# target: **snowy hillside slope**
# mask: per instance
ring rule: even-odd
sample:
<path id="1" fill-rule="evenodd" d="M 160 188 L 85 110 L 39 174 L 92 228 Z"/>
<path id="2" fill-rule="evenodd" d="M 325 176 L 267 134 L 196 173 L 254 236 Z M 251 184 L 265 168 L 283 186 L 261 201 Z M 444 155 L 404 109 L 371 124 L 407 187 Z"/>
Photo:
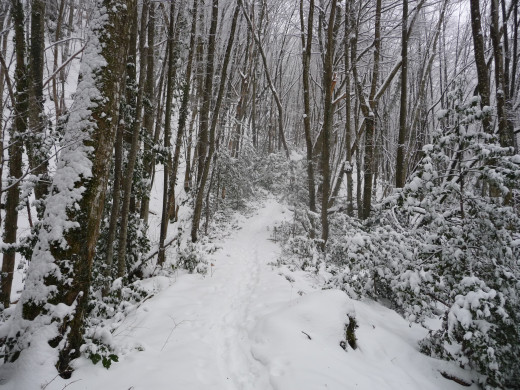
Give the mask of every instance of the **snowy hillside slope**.
<path id="1" fill-rule="evenodd" d="M 113 335 L 120 349 L 120 360 L 108 370 L 83 358 L 76 362 L 77 369 L 68 381 L 57 377 L 51 365 L 34 376 L 27 372 L 13 377 L 1 387 L 11 390 L 53 389 L 157 389 L 256 389 L 304 390 L 325 389 L 389 389 L 412 390 L 461 389 L 460 385 L 441 376 L 442 371 L 468 380 L 467 373 L 448 363 L 419 354 L 417 341 L 426 335 L 426 330 L 415 324 L 411 325 L 394 312 L 374 302 L 360 302 L 351 300 L 342 292 L 334 290 L 320 290 L 317 278 L 305 273 L 291 273 L 274 265 L 279 254 L 279 246 L 270 240 L 271 226 L 290 214 L 272 198 L 251 217 L 237 216 L 239 229 L 219 244 L 223 247 L 209 257 L 210 269 L 207 275 L 183 274 L 170 278 L 159 276 L 146 281 L 161 291 L 126 318 Z M 358 348 L 342 350 L 339 343 L 345 340 L 345 326 L 348 322 L 348 314 L 355 316 L 358 326 L 356 332 Z"/>

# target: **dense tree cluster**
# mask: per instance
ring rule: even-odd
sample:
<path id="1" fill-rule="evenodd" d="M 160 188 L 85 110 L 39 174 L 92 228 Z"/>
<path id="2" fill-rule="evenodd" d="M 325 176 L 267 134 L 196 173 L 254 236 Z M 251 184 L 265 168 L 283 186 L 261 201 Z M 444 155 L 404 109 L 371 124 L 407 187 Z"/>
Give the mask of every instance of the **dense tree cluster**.
<path id="1" fill-rule="evenodd" d="M 0 84 L 2 272 L 0 276 L 2 316 L 1 351 L 5 362 L 13 362 L 36 347 L 56 349 L 56 367 L 63 377 L 71 374 L 70 362 L 84 352 L 107 366 L 117 358 L 108 347 L 91 347 L 101 342 L 89 326 L 118 311 L 126 301 L 137 301 L 147 294 L 138 284 L 150 265 L 164 268 L 171 262 L 195 272 L 201 260 L 198 245 L 218 211 L 227 207 L 240 208 L 259 186 L 283 194 L 295 211 L 295 225 L 281 229 L 288 250 L 303 268 L 325 266 L 334 276 L 329 282 L 357 296 L 384 297 L 413 322 L 434 314 L 442 318 L 443 327 L 422 343 L 424 351 L 478 370 L 488 388 L 518 387 L 519 324 L 520 166 L 518 135 L 520 104 L 518 0 L 401 0 L 201 0 L 179 1 L 125 0 L 10 0 L 0 4 Z M 158 176 L 163 182 L 160 234 L 156 243 L 148 238 L 151 190 Z M 181 240 L 179 209 L 183 204 L 192 208 L 189 241 L 172 261 L 166 248 Z M 14 309 L 11 297 L 15 266 L 26 262 L 24 289 Z M 23 208 L 31 226 L 30 233 L 19 229 Z"/>

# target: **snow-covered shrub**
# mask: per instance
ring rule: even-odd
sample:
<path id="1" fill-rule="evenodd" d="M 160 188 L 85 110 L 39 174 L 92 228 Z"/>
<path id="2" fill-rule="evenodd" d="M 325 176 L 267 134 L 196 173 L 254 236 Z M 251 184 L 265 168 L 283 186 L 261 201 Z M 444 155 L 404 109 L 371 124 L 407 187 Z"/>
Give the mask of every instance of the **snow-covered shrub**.
<path id="1" fill-rule="evenodd" d="M 140 263 L 142 259 L 150 250 L 150 241 L 147 235 L 147 230 L 148 228 L 146 224 L 140 217 L 138 212 L 137 212 L 130 215 L 129 224 L 127 233 L 128 237 L 127 239 L 126 262 L 127 269 L 131 279 L 135 274 L 131 271 Z"/>
<path id="2" fill-rule="evenodd" d="M 216 195 L 221 198 L 221 201 L 236 210 L 243 208 L 247 200 L 251 197 L 254 192 L 254 186 L 256 175 L 253 163 L 256 151 L 244 147 L 241 152 L 237 157 L 232 157 L 227 149 L 221 151 L 218 155 L 218 176 L 216 185 L 214 186 L 217 193 Z"/>
<path id="3" fill-rule="evenodd" d="M 487 388 L 500 388 L 509 387 L 515 383 L 518 384 L 518 364 L 515 359 L 520 351 L 518 344 L 518 318 L 511 318 L 507 297 L 502 293 L 488 287 L 486 283 L 476 277 L 465 277 L 455 286 L 453 303 L 447 312 L 444 321 L 443 328 L 421 342 L 422 351 L 435 356 L 456 361 L 462 366 L 469 366 L 486 375 L 483 379 Z"/>
<path id="4" fill-rule="evenodd" d="M 520 156 L 512 154 L 512 149 L 498 146 L 495 136 L 482 132 L 478 123 L 484 114 L 477 107 L 478 98 L 465 103 L 459 90 L 450 93 L 450 109 L 443 111 L 443 127 L 434 135 L 432 144 L 424 146 L 422 160 L 404 188 L 386 199 L 370 220 L 362 223 L 346 216 L 335 214 L 330 219 L 331 231 L 325 254 L 325 263 L 332 276 L 329 283 L 346 291 L 353 297 L 367 296 L 385 302 L 411 321 L 421 322 L 433 314 L 441 319 L 442 327 L 422 342 L 422 350 L 439 357 L 457 361 L 460 365 L 477 371 L 484 386 L 489 389 L 515 387 L 520 381 L 520 296 L 520 221 L 518 208 L 514 202 L 520 188 Z"/>
<path id="5" fill-rule="evenodd" d="M 317 244 L 317 240 L 308 237 L 304 235 L 298 235 L 288 239 L 283 248 L 283 252 L 284 256 L 290 256 L 300 269 L 307 270 L 312 267 L 316 270 L 321 257 L 321 254 Z"/>
<path id="6" fill-rule="evenodd" d="M 103 366 L 107 369 L 111 366 L 112 362 L 118 362 L 119 358 L 107 345 L 100 341 L 96 339 L 90 339 L 86 337 L 85 340 L 85 344 L 82 345 L 81 352 L 87 356 L 94 364 L 96 364 L 101 361 Z"/>
<path id="7" fill-rule="evenodd" d="M 397 232 L 391 224 L 381 221 L 379 225 L 366 226 L 353 218 L 341 214 L 334 217 L 331 222 L 332 233 L 326 248 L 326 261 L 327 269 L 334 275 L 328 283 L 346 291 L 353 297 L 357 298 L 367 296 L 375 299 L 384 298 L 386 302 L 407 316 L 413 315 L 417 310 L 418 301 L 408 306 L 402 302 L 409 302 L 416 288 L 415 281 L 420 278 L 419 272 L 412 272 L 413 264 L 416 254 L 417 243 L 413 235 L 402 232 Z M 425 313 L 423 305 L 419 305 L 424 315 Z"/>
<path id="8" fill-rule="evenodd" d="M 81 352 L 95 364 L 101 361 L 103 366 L 108 369 L 113 362 L 118 362 L 119 357 L 118 352 L 114 346 L 113 335 L 129 314 L 134 311 L 140 304 L 153 295 L 153 291 L 146 290 L 139 281 L 124 285 L 122 278 L 118 278 L 111 283 L 109 291 L 102 295 L 102 288 L 97 288 L 95 283 L 91 289 L 87 315 L 85 320 L 84 343 L 81 348 Z"/>
<path id="9" fill-rule="evenodd" d="M 279 194 L 281 190 L 285 185 L 287 178 L 288 166 L 289 162 L 283 153 L 272 153 L 266 156 L 259 156 L 255 161 L 255 169 L 257 177 L 256 180 L 256 184 L 276 194 Z"/>
<path id="10" fill-rule="evenodd" d="M 189 242 L 185 245 L 187 246 L 179 250 L 177 260 L 177 266 L 183 268 L 187 270 L 191 273 L 195 272 L 203 274 L 207 274 L 208 262 L 205 255 L 204 250 L 199 242 L 195 243 Z"/>
<path id="11" fill-rule="evenodd" d="M 486 388 L 502 388 L 512 386 L 519 381 L 520 364 L 518 360 L 520 353 L 520 272 L 518 239 L 520 235 L 520 219 L 518 213 L 511 204 L 512 194 L 520 188 L 520 156 L 512 154 L 510 149 L 499 146 L 493 136 L 480 131 L 477 121 L 483 116 L 474 98 L 469 104 L 462 100 L 460 92 L 456 91 L 450 95 L 453 107 L 443 113 L 450 122 L 434 136 L 433 143 L 424 147 L 424 158 L 404 190 L 387 203 L 397 205 L 398 218 L 407 229 L 422 237 L 417 259 L 413 264 L 416 273 L 420 267 L 427 277 L 417 280 L 415 295 L 426 301 L 435 302 L 443 312 L 443 327 L 423 342 L 423 350 L 441 357 L 458 361 L 460 365 L 470 367 L 482 374 L 482 381 Z"/>

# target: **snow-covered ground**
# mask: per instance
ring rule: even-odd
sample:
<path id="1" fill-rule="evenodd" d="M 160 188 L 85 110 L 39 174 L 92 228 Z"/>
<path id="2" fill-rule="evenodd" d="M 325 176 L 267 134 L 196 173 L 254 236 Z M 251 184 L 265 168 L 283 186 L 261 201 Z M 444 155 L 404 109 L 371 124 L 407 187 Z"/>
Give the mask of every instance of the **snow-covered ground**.
<path id="1" fill-rule="evenodd" d="M 440 370 L 465 379 L 466 374 L 453 365 L 427 357 L 419 353 L 417 343 L 426 334 L 426 330 L 417 325 L 410 325 L 394 312 L 376 303 L 352 301 L 341 291 L 320 289 L 316 277 L 303 272 L 293 273 L 273 265 L 279 255 L 279 246 L 270 240 L 270 228 L 285 217 L 290 218 L 289 212 L 273 199 L 269 199 L 252 217 L 237 216 L 239 228 L 219 244 L 222 248 L 209 257 L 210 265 L 207 275 L 183 274 L 170 278 L 162 276 L 149 279 L 160 292 L 142 304 L 114 333 L 114 337 L 124 352 L 108 371 L 84 358 L 76 362 L 77 369 L 69 380 L 58 378 L 50 365 L 47 377 L 36 377 L 20 368 L 15 377 L 0 387 L 13 390 L 60 389 L 147 389 L 207 389 L 254 390 L 375 389 L 424 390 L 461 389 L 460 385 L 441 376 Z M 345 325 L 348 321 L 347 314 L 354 315 L 359 326 L 357 330 L 358 349 L 342 349 L 339 344 L 345 337 Z"/>

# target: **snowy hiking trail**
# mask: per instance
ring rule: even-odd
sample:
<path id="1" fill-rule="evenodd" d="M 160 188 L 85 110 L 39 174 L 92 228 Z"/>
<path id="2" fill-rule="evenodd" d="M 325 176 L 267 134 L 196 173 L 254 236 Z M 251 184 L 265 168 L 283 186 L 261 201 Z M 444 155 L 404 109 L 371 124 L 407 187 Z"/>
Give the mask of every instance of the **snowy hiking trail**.
<path id="1" fill-rule="evenodd" d="M 382 389 L 417 390 L 461 389 L 460 385 L 442 378 L 438 370 L 452 372 L 463 378 L 464 373 L 448 363 L 434 360 L 419 353 L 416 341 L 425 335 L 425 330 L 415 325 L 411 327 L 395 313 L 373 302 L 366 303 L 349 300 L 344 293 L 333 290 L 319 290 L 313 276 L 300 271 L 295 273 L 270 265 L 279 257 L 280 247 L 270 239 L 273 224 L 285 217 L 290 219 L 290 213 L 271 198 L 253 217 L 238 217 L 240 228 L 217 245 L 222 247 L 208 258 L 212 265 L 206 276 L 182 274 L 176 278 L 156 277 L 149 280 L 160 291 L 125 319 L 113 335 L 115 342 L 121 346 L 120 361 L 107 370 L 83 358 L 78 360 L 77 369 L 70 380 L 54 379 L 55 372 L 49 367 L 48 378 L 32 378 L 28 375 L 19 375 L 7 384 L 7 388 L 25 390 L 40 389 L 51 380 L 46 389 L 95 389 L 147 390 L 178 389 L 247 390 Z M 343 338 L 347 313 L 355 314 L 359 325 L 357 332 L 359 350 L 341 349 L 339 343 Z"/>

